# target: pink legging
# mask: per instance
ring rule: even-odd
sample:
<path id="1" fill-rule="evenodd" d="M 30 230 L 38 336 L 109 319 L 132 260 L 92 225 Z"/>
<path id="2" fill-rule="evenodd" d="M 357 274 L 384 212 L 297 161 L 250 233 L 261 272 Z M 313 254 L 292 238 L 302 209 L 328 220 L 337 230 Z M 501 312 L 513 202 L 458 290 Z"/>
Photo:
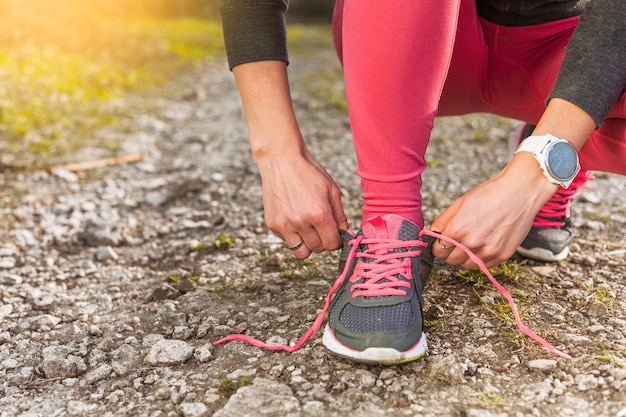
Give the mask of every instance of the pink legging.
<path id="1" fill-rule="evenodd" d="M 497 25 L 478 17 L 474 0 L 446 0 L 432 1 L 398 0 L 391 3 L 369 0 L 337 0 L 333 22 L 335 46 L 343 65 L 349 113 L 363 192 L 363 219 L 390 213 L 399 214 L 423 227 L 424 221 L 421 209 L 421 175 L 426 166 L 425 155 L 435 117 L 485 112 L 534 123 L 540 118 L 564 56 L 564 50 L 578 22 L 576 17 L 534 26 L 514 27 Z M 624 92 L 600 128 L 593 133 L 580 152 L 582 169 L 607 171 L 626 175 L 626 92 Z"/>

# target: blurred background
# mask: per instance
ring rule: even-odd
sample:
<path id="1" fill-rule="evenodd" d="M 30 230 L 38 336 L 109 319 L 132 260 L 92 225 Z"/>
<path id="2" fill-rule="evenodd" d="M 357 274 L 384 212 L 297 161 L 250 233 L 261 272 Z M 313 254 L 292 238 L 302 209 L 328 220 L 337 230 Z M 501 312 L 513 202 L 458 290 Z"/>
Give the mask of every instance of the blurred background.
<path id="1" fill-rule="evenodd" d="M 104 126 L 118 126 L 120 130 L 129 129 L 125 115 L 130 110 L 124 99 L 130 94 L 153 92 L 182 73 L 193 70 L 201 63 L 223 55 L 223 43 L 218 9 L 220 0 L 0 0 L 0 168 L 14 168 L 24 164 L 42 166 L 64 159 L 75 149 L 86 144 L 95 130 Z M 333 5 L 333 0 L 291 0 L 287 16 L 288 22 L 324 21 L 329 24 Z"/>

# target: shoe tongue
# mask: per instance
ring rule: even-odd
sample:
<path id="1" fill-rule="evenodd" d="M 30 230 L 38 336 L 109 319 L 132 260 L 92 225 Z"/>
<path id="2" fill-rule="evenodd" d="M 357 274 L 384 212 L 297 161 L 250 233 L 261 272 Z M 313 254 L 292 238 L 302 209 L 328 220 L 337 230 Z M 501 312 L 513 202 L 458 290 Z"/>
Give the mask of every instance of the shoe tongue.
<path id="1" fill-rule="evenodd" d="M 418 238 L 419 234 L 419 229 L 416 225 L 400 216 L 389 214 L 391 215 L 377 216 L 370 219 L 362 226 L 363 233 L 366 238 L 390 239 L 407 240 L 414 240 Z"/>

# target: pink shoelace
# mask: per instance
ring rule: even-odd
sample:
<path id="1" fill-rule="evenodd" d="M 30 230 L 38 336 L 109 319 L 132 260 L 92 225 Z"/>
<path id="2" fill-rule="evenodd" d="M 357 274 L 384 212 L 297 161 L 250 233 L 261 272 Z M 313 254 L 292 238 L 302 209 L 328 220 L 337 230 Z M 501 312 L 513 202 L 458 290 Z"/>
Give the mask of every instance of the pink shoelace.
<path id="1" fill-rule="evenodd" d="M 271 345 L 247 335 L 239 334 L 232 334 L 214 342 L 213 346 L 236 340 L 243 341 L 252 345 L 270 350 L 283 350 L 289 352 L 297 351 L 318 331 L 322 324 L 329 308 L 333 295 L 346 279 L 346 273 L 351 260 L 356 256 L 375 259 L 370 263 L 359 263 L 361 269 L 348 278 L 354 280 L 366 278 L 365 282 L 353 286 L 353 298 L 360 296 L 368 297 L 386 295 L 403 295 L 407 293 L 399 288 L 411 286 L 408 282 L 395 278 L 394 274 L 401 274 L 412 280 L 410 260 L 406 257 L 419 256 L 422 251 L 416 250 L 388 253 L 390 249 L 426 246 L 425 242 L 420 240 L 408 241 L 401 241 L 385 239 L 364 239 L 362 235 L 357 237 L 348 244 L 352 246 L 347 259 L 346 266 L 334 283 L 326 298 L 325 304 L 312 325 L 297 343 L 293 345 Z M 427 230 L 421 230 L 420 237 L 425 235 L 433 237 L 454 245 L 467 253 L 471 260 L 477 264 L 481 270 L 509 303 L 518 329 L 523 333 L 540 344 L 550 352 L 566 359 L 572 360 L 571 356 L 557 349 L 522 323 L 515 302 L 510 294 L 492 275 L 484 263 L 465 246 L 453 240 L 438 233 Z M 357 253 L 357 248 L 364 243 L 369 243 L 369 249 L 364 252 Z M 401 256 L 406 259 L 400 261 Z"/>
<path id="2" fill-rule="evenodd" d="M 393 252 L 394 249 L 417 247 L 427 247 L 427 243 L 420 240 L 406 241 L 391 239 L 368 239 L 360 236 L 354 241 L 353 245 L 358 247 L 361 243 L 368 246 L 367 250 L 356 254 L 358 258 L 372 259 L 372 262 L 358 262 L 350 279 L 352 283 L 364 278 L 362 283 L 352 286 L 352 298 L 363 297 L 388 296 L 398 295 L 403 297 L 408 293 L 400 288 L 410 288 L 411 284 L 407 281 L 399 279 L 395 275 L 400 274 L 409 279 L 413 279 L 412 272 L 412 257 L 417 257 L 421 254 L 421 250 L 411 250 L 400 252 Z M 400 260 L 401 256 L 405 260 Z"/>
<path id="3" fill-rule="evenodd" d="M 564 219 L 570 216 L 570 209 L 571 203 L 575 196 L 583 189 L 591 187 L 586 186 L 587 181 L 592 180 L 591 171 L 581 171 L 574 179 L 571 185 L 567 189 L 560 187 L 552 198 L 540 209 L 533 222 L 533 226 L 545 228 L 560 228 L 566 225 Z"/>

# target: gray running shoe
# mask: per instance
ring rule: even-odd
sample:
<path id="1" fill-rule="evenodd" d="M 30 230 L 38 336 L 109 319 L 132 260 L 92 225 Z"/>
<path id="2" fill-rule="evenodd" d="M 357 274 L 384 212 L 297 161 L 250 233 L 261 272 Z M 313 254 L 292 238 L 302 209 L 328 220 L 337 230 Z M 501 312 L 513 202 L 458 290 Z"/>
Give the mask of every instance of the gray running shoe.
<path id="1" fill-rule="evenodd" d="M 397 215 L 371 218 L 355 237 L 343 231 L 344 245 L 340 265 L 344 267 L 344 282 L 337 291 L 331 303 L 323 339 L 324 345 L 335 354 L 360 362 L 382 364 L 395 364 L 416 360 L 426 353 L 426 337 L 423 332 L 422 291 L 433 264 L 433 258 L 431 249 L 432 239 L 419 239 L 419 228 L 411 222 Z"/>
<path id="2" fill-rule="evenodd" d="M 517 253 L 525 257 L 545 262 L 555 262 L 565 259 L 569 253 L 569 247 L 572 241 L 571 222 L 571 203 L 575 196 L 584 188 L 586 183 L 593 178 L 590 171 L 581 169 L 568 189 L 560 187 L 554 195 L 540 210 L 534 220 L 530 232 L 518 248 Z"/>

